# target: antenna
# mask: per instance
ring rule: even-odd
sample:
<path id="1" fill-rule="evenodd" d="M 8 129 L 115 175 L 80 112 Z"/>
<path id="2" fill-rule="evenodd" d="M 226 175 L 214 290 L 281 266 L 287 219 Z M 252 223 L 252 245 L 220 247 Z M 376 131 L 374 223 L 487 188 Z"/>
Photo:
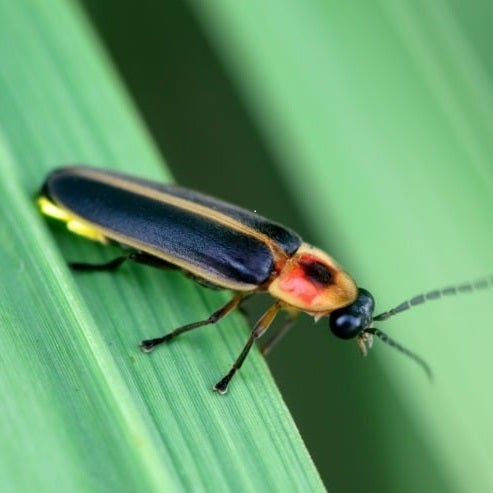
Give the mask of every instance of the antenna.
<path id="1" fill-rule="evenodd" d="M 423 368 L 429 379 L 429 380 L 433 380 L 433 375 L 432 371 L 430 367 L 423 358 L 406 348 L 388 336 L 387 334 L 376 328 L 367 328 L 364 332 L 374 335 L 391 347 L 408 356 L 419 365 Z"/>
<path id="2" fill-rule="evenodd" d="M 443 296 L 453 296 L 489 288 L 493 286 L 493 275 L 487 278 L 483 278 L 475 282 L 471 282 L 436 290 L 421 294 L 403 302 L 390 310 L 373 317 L 372 321 L 383 321 L 387 320 L 393 316 L 428 301 L 440 299 Z M 431 381 L 432 373 L 430 366 L 419 356 L 390 338 L 387 334 L 376 328 L 369 327 L 364 330 L 365 333 L 371 334 L 377 337 L 385 343 L 401 352 L 409 357 L 422 367 Z"/>
<path id="3" fill-rule="evenodd" d="M 390 310 L 373 317 L 373 321 L 384 321 L 397 314 L 407 310 L 413 307 L 424 303 L 428 301 L 439 299 L 443 296 L 451 296 L 486 289 L 493 286 L 493 276 L 481 279 L 475 282 L 465 283 L 459 285 L 431 291 L 427 293 L 418 295 L 410 299 L 403 302 Z"/>

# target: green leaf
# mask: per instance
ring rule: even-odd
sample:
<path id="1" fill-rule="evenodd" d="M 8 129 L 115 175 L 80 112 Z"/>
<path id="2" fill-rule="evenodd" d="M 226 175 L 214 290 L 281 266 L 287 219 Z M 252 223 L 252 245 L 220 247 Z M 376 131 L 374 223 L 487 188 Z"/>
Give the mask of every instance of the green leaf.
<path id="1" fill-rule="evenodd" d="M 204 329 L 148 356 L 138 350 L 141 338 L 156 336 L 175 326 L 205 317 L 225 300 L 227 295 L 208 291 L 174 273 L 165 273 L 135 265 L 124 266 L 119 273 L 73 274 L 68 270 L 66 260 L 93 261 L 112 258 L 117 253 L 69 234 L 62 226 L 46 222 L 35 209 L 34 198 L 47 172 L 60 164 L 82 162 L 136 172 L 144 176 L 163 179 L 162 162 L 93 33 L 73 4 L 57 0 L 38 2 L 12 2 L 1 0 L 2 24 L 0 31 L 0 195 L 3 204 L 0 210 L 0 331 L 2 344 L 0 382 L 1 404 L 0 439 L 4 445 L 0 465 L 3 491 L 295 491 L 323 491 L 323 486 L 261 356 L 254 350 L 226 397 L 217 396 L 211 388 L 239 353 L 247 335 L 245 319 L 234 314 L 218 328 Z"/>
<path id="2" fill-rule="evenodd" d="M 243 96 L 245 104 L 282 168 L 280 174 L 286 179 L 312 230 L 318 232 L 318 244 L 328 245 L 360 283 L 374 292 L 379 310 L 384 310 L 417 293 L 491 275 L 493 166 L 492 69 L 485 56 L 490 54 L 490 31 L 475 32 L 474 13 L 468 19 L 469 7 L 479 12 L 479 1 L 465 9 L 459 2 L 274 2 L 217 0 L 191 3 Z M 333 483 L 359 491 L 492 491 L 493 475 L 489 460 L 493 446 L 493 398 L 489 377 L 493 372 L 491 318 L 489 314 L 492 292 L 484 292 L 422 306 L 381 325 L 391 336 L 425 357 L 435 371 L 435 381 L 430 385 L 414 364 L 377 342 L 369 357 L 380 360 L 386 376 L 381 376 L 368 360 L 368 371 L 359 370 L 360 387 L 367 398 L 339 415 L 340 441 L 347 453 L 334 452 L 341 460 L 330 461 Z M 326 396 L 333 408 L 340 385 L 344 393 L 351 392 L 357 383 L 341 371 L 334 373 Z M 491 18 L 492 9 L 481 4 L 481 20 Z M 361 474 L 348 475 L 348 453 L 352 466 Z"/>

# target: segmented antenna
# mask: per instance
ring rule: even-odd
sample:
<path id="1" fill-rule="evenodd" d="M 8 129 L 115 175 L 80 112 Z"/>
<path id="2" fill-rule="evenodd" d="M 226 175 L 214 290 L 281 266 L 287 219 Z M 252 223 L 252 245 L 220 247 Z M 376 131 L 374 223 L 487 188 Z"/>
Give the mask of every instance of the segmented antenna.
<path id="1" fill-rule="evenodd" d="M 424 303 L 428 301 L 442 298 L 442 296 L 449 296 L 476 291 L 493 287 L 493 276 L 487 277 L 474 282 L 466 283 L 428 292 L 414 297 L 385 312 L 373 317 L 372 321 L 384 321 L 397 314 Z M 409 357 L 422 367 L 431 381 L 432 375 L 431 369 L 427 363 L 419 356 L 390 338 L 387 334 L 376 328 L 371 327 L 364 329 L 364 332 L 374 335 L 390 346 L 396 349 Z"/>
<path id="2" fill-rule="evenodd" d="M 443 296 L 451 296 L 488 288 L 493 286 L 493 276 L 481 279 L 477 281 L 449 287 L 443 289 L 435 290 L 414 297 L 385 312 L 373 317 L 373 321 L 383 321 L 397 314 L 407 310 L 417 305 L 419 305 L 431 300 L 439 299 Z M 376 335 L 381 338 L 377 333 Z"/>
<path id="3" fill-rule="evenodd" d="M 376 336 L 380 339 L 385 343 L 401 352 L 409 357 L 423 368 L 429 379 L 432 380 L 433 375 L 430 366 L 421 357 L 416 354 L 395 341 L 387 335 L 387 334 L 376 328 L 369 328 L 364 331 Z"/>

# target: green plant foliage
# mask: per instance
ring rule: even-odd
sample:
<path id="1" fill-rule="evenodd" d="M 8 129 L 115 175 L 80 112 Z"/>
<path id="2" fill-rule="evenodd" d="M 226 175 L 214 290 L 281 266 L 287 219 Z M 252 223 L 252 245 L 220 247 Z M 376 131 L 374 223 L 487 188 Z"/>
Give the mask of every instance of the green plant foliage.
<path id="1" fill-rule="evenodd" d="M 63 227 L 43 220 L 33 204 L 36 193 L 48 170 L 65 163 L 82 162 L 130 171 L 153 178 L 163 178 L 161 161 L 83 15 L 70 3 L 57 0 L 22 2 L 1 1 L 0 48 L 0 252 L 0 339 L 2 343 L 0 380 L 1 404 L 0 439 L 3 445 L 0 464 L 3 491 L 113 491 L 324 491 L 322 484 L 288 412 L 259 353 L 254 351 L 228 395 L 221 399 L 210 388 L 230 365 L 244 343 L 247 332 L 243 318 L 235 314 L 218 329 L 205 329 L 189 335 L 185 344 L 173 344 L 147 357 L 138 350 L 138 341 L 190 321 L 205 317 L 226 297 L 199 287 L 175 273 L 168 274 L 134 265 L 125 266 L 118 274 L 73 275 L 67 268 L 66 260 L 93 261 L 108 259 L 117 253 L 68 234 Z"/>
<path id="2" fill-rule="evenodd" d="M 312 229 L 319 232 L 319 244 L 329 245 L 362 286 L 372 290 L 382 311 L 417 293 L 486 276 L 492 273 L 493 133 L 492 71 L 489 62 L 490 31 L 475 32 L 478 19 L 491 19 L 493 9 L 478 1 L 466 8 L 457 2 L 322 2 L 217 1 L 190 2 L 242 94 L 247 108 L 263 133 Z M 432 365 L 436 378 L 431 386 L 417 368 L 399 354 L 376 343 L 370 358 L 379 358 L 387 376 L 383 382 L 369 372 L 362 383 L 372 404 L 361 402 L 339 419 L 348 449 L 330 464 L 340 487 L 354 486 L 354 491 L 383 491 L 491 491 L 493 482 L 490 459 L 493 448 L 493 395 L 489 378 L 493 371 L 491 353 L 493 341 L 489 312 L 493 293 L 487 291 L 424 306 L 385 323 L 385 329 L 399 341 L 423 355 Z M 355 428 L 363 432 L 358 437 L 350 434 L 351 422 Z M 362 474 L 348 475 L 348 456 L 352 468 Z M 330 406 L 340 397 L 328 391 Z M 377 475 L 366 465 L 380 463 Z M 331 374 L 337 380 L 345 375 Z"/>

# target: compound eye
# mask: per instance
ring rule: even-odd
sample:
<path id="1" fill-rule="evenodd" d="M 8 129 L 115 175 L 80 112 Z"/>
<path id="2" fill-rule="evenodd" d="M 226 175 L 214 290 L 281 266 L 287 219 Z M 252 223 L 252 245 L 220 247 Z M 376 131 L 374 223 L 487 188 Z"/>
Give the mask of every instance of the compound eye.
<path id="1" fill-rule="evenodd" d="M 359 288 L 359 293 L 357 298 L 352 304 L 334 311 L 330 314 L 329 321 L 330 327 L 334 335 L 342 339 L 350 339 L 355 337 L 364 330 L 371 326 L 374 306 L 374 300 L 371 294 L 363 288 Z"/>
<path id="2" fill-rule="evenodd" d="M 357 336 L 363 328 L 361 316 L 344 309 L 334 311 L 330 316 L 329 323 L 332 333 L 336 336 L 342 339 L 351 339 Z"/>

